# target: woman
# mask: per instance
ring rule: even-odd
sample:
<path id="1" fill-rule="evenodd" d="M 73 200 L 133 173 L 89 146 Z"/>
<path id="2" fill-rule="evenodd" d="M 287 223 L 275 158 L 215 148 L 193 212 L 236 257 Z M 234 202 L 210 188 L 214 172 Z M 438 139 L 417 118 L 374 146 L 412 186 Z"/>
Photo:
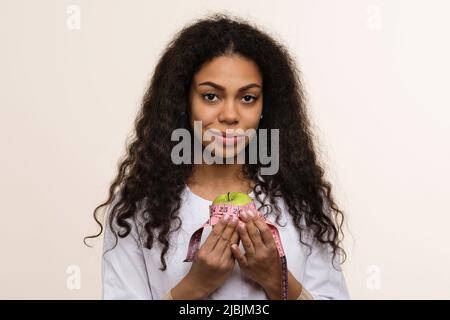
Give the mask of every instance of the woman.
<path id="1" fill-rule="evenodd" d="M 324 171 L 318 163 L 304 99 L 304 94 L 294 61 L 284 47 L 268 35 L 247 22 L 221 14 L 217 14 L 184 27 L 169 45 L 158 63 L 135 124 L 136 135 L 127 150 L 126 158 L 120 163 L 118 175 L 110 187 L 108 200 L 95 209 L 94 217 L 101 228 L 99 235 L 105 230 L 102 272 L 104 299 L 281 299 L 281 263 L 274 240 L 265 222 L 254 212 L 243 212 L 238 218 L 222 219 L 205 233 L 195 260 L 184 263 L 191 235 L 209 218 L 209 205 L 218 195 L 233 191 L 247 194 L 256 201 L 259 213 L 277 226 L 287 261 L 288 280 L 287 299 L 349 299 L 340 265 L 345 255 L 341 245 L 343 215 L 332 199 L 331 186 L 324 178 Z M 269 164 L 261 153 L 261 144 L 256 153 L 251 143 L 261 137 L 262 128 L 277 133 L 274 139 L 261 139 L 272 153 Z M 180 152 L 179 131 L 191 133 L 189 148 Z M 96 211 L 107 204 L 110 208 L 104 229 Z M 195 147 L 195 143 L 200 143 L 200 162 Z M 211 133 L 210 139 L 204 139 L 203 132 Z M 208 154 L 217 161 L 205 161 Z M 245 164 L 236 160 L 243 155 Z M 242 135 L 243 131 L 257 134 Z"/>

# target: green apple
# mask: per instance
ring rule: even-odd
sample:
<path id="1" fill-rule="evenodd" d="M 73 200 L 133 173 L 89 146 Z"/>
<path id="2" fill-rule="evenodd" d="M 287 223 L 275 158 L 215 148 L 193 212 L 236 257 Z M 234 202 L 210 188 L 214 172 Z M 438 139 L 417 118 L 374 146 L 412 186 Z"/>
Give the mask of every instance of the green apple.
<path id="1" fill-rule="evenodd" d="M 229 193 L 222 194 L 215 198 L 213 202 L 213 205 L 224 204 L 239 205 L 243 206 L 248 204 L 254 200 L 247 194 L 239 192 L 227 192 Z"/>

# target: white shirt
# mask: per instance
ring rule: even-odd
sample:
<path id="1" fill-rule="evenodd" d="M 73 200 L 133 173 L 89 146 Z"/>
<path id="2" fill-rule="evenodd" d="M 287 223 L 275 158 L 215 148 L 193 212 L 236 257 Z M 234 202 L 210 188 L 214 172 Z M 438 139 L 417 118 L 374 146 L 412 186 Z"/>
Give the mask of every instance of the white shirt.
<path id="1" fill-rule="evenodd" d="M 126 238 L 118 238 L 117 246 L 103 256 L 102 265 L 103 299 L 163 299 L 167 292 L 176 285 L 189 272 L 192 262 L 182 262 L 186 257 L 190 237 L 209 217 L 209 206 L 212 202 L 194 194 L 187 186 L 181 195 L 182 201 L 179 216 L 182 221 L 181 229 L 171 234 L 169 249 L 165 256 L 167 267 L 165 271 L 160 271 L 161 263 L 160 258 L 162 246 L 156 239 L 151 250 L 142 246 L 142 242 L 138 235 L 142 230 L 139 223 L 134 220 L 129 220 L 132 226 L 132 230 Z M 275 224 L 278 228 L 286 256 L 288 269 L 293 275 L 315 299 L 349 299 L 347 287 L 339 263 L 335 261 L 335 269 L 331 263 L 331 250 L 313 243 L 311 255 L 308 256 L 309 248 L 299 242 L 298 232 L 286 208 L 284 201 L 278 198 L 278 205 L 281 210 L 280 225 Z M 237 261 L 229 278 L 214 292 L 206 299 L 226 300 L 267 300 L 268 296 L 262 288 L 254 282 L 246 278 L 240 271 Z M 115 239 L 108 225 L 105 229 L 104 244 L 104 252 L 115 244 Z M 210 225 L 204 229 L 200 245 L 202 245 L 211 230 Z M 274 223 L 276 215 L 272 213 L 266 217 Z M 249 196 L 255 198 L 252 191 Z M 258 209 L 260 203 L 255 200 Z M 244 252 L 241 242 L 240 249 Z M 259 211 L 264 214 L 263 210 Z"/>

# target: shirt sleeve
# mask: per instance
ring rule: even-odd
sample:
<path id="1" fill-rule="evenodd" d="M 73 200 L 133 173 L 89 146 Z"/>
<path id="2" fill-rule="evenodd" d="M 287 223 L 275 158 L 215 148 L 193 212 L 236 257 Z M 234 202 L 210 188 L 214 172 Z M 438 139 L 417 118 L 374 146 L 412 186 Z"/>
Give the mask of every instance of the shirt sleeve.
<path id="1" fill-rule="evenodd" d="M 150 287 L 144 258 L 137 231 L 137 227 L 133 219 L 128 221 L 132 227 L 131 232 L 124 238 L 117 236 L 117 245 L 114 247 L 116 240 L 113 232 L 107 223 L 105 227 L 102 264 L 102 299 L 107 300 L 114 300 L 118 299 L 129 300 L 148 300 L 153 299 Z M 115 231 L 119 230 L 115 223 Z"/>
<path id="2" fill-rule="evenodd" d="M 305 287 L 315 300 L 323 300 L 328 299 L 345 300 L 350 299 L 346 283 L 338 256 L 335 257 L 333 266 L 332 261 L 332 250 L 330 246 L 314 242 L 311 249 L 311 254 L 307 257 L 305 265 L 305 271 L 302 284 Z"/>

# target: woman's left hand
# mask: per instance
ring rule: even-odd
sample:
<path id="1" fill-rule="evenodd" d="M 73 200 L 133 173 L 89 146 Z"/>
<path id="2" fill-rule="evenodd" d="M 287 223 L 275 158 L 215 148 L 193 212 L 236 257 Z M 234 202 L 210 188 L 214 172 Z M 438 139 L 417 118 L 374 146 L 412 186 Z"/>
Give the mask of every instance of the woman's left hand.
<path id="1" fill-rule="evenodd" d="M 245 251 L 245 255 L 236 244 L 231 246 L 231 250 L 239 265 L 243 273 L 248 277 L 262 286 L 266 291 L 275 288 L 281 288 L 281 262 L 273 236 L 267 224 L 259 217 L 257 213 L 250 211 L 245 212 L 241 212 L 240 216 L 244 222 L 240 221 L 238 227 L 239 236 L 242 241 Z"/>

